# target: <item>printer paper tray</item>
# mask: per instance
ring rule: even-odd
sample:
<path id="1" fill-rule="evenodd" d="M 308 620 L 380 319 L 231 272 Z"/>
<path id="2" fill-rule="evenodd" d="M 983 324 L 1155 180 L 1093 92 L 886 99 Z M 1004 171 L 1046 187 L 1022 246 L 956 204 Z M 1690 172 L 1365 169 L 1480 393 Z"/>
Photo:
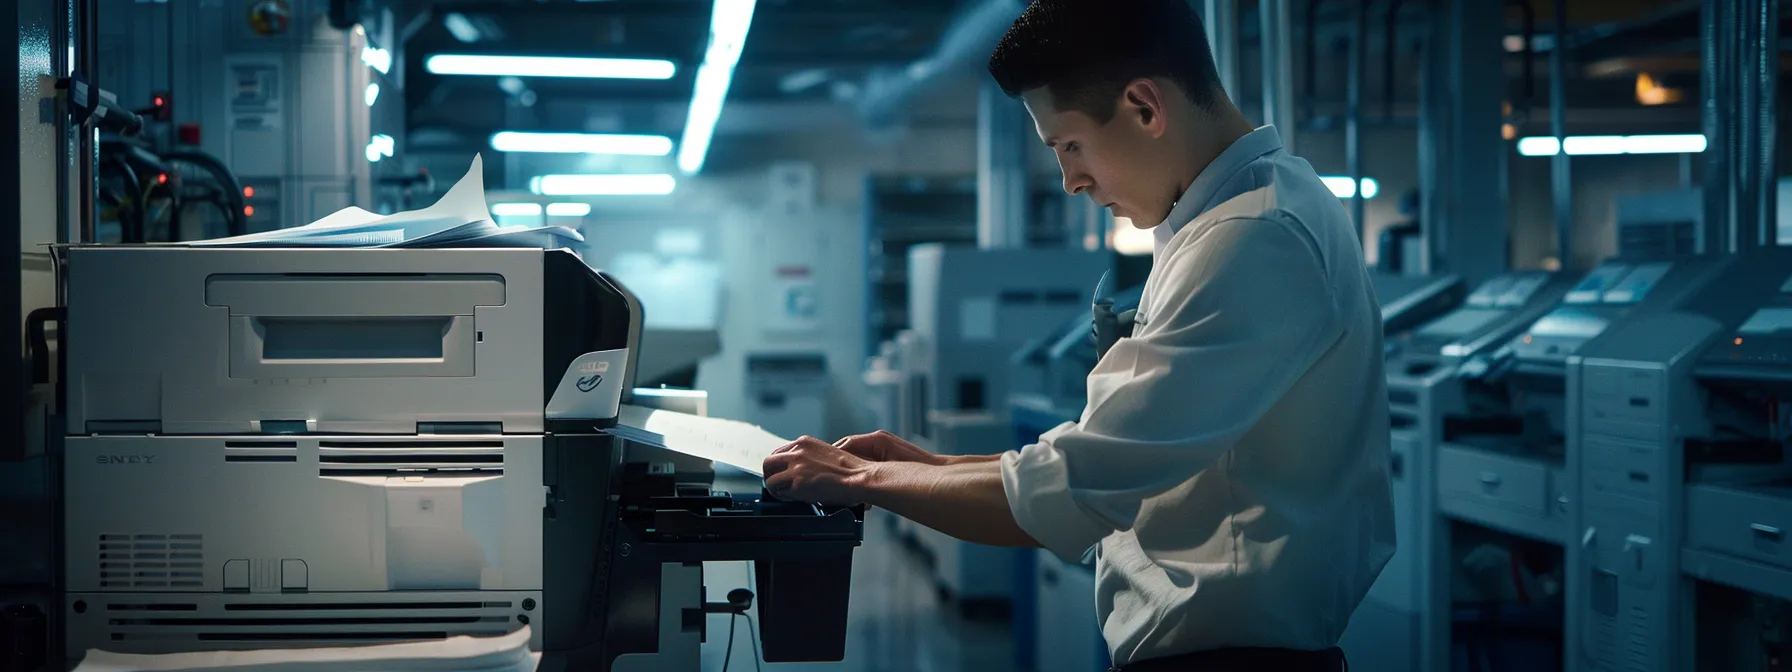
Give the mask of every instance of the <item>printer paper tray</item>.
<path id="1" fill-rule="evenodd" d="M 670 509 L 653 512 L 650 538 L 659 543 L 698 542 L 714 541 L 732 543 L 758 541 L 775 542 L 826 541 L 830 542 L 847 541 L 858 543 L 863 537 L 861 514 L 852 509 L 836 509 L 820 515 L 790 515 L 739 513 L 735 514 L 705 515 L 682 509 Z"/>

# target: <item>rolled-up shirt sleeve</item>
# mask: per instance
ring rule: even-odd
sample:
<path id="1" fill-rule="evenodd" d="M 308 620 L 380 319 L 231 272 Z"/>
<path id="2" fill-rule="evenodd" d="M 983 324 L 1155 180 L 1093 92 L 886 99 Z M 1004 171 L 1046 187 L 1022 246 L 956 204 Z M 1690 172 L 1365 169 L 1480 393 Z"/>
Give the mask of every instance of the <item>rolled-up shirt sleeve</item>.
<path id="1" fill-rule="evenodd" d="M 1021 450 L 1002 456 L 1004 492 L 1018 524 L 1045 548 L 1072 562 L 1083 560 L 1087 551 L 1110 533 L 1131 528 L 1143 501 L 1189 480 L 1233 447 L 1342 336 L 1342 326 L 1323 262 L 1300 224 L 1272 215 L 1267 218 L 1230 219 L 1184 233 L 1192 237 L 1159 258 L 1142 312 L 1147 318 L 1133 336 L 1116 342 L 1088 378 L 1088 402 L 1080 421 L 1059 426 Z"/>

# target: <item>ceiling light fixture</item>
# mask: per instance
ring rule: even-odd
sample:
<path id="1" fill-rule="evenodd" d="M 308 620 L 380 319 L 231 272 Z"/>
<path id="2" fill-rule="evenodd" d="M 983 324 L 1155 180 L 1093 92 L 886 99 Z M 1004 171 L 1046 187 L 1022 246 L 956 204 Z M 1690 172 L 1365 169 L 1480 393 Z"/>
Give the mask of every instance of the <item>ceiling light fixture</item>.
<path id="1" fill-rule="evenodd" d="M 396 144 L 393 136 L 382 134 L 376 134 L 371 137 L 365 149 L 365 156 L 369 162 L 376 163 L 385 157 L 390 157 L 394 156 Z"/>
<path id="2" fill-rule="evenodd" d="M 1702 153 L 1707 147 L 1707 139 L 1702 134 L 1664 134 L 1659 135 L 1601 136 L 1569 136 L 1558 142 L 1556 137 L 1544 136 L 1525 137 L 1518 141 L 1517 150 L 1522 156 L 1552 156 L 1562 151 L 1571 156 L 1637 154 L 1665 154 Z"/>
<path id="3" fill-rule="evenodd" d="M 425 69 L 433 74 L 442 75 L 638 79 L 662 80 L 672 78 L 677 68 L 670 60 L 652 59 L 512 56 L 453 54 L 434 54 L 425 59 Z"/>
<path id="4" fill-rule="evenodd" d="M 679 167 L 685 174 L 695 174 L 701 170 L 730 87 L 733 74 L 749 32 L 756 4 L 756 0 L 715 0 L 712 12 L 708 43 L 704 59 L 697 73 L 693 95 L 677 158 Z"/>
<path id="5" fill-rule="evenodd" d="M 547 215 L 558 217 L 583 217 L 589 215 L 592 209 L 591 205 L 587 203 L 555 203 L 549 204 L 546 208 Z"/>
<path id="6" fill-rule="evenodd" d="M 677 185 L 672 175 L 660 174 L 569 174 L 539 176 L 531 180 L 530 189 L 533 193 L 551 196 L 615 196 L 638 195 L 666 195 L 672 193 Z"/>
<path id="7" fill-rule="evenodd" d="M 388 74 L 391 64 L 391 53 L 385 50 L 371 45 L 364 45 L 361 54 L 361 59 L 364 64 L 383 75 Z"/>
<path id="8" fill-rule="evenodd" d="M 1350 176 L 1325 176 L 1320 179 L 1335 196 L 1342 199 L 1355 197 L 1356 193 L 1355 183 Z M 1364 200 L 1373 199 L 1379 192 L 1379 184 L 1374 178 L 1362 177 L 1363 196 Z"/>
<path id="9" fill-rule="evenodd" d="M 671 138 L 654 135 L 600 134 L 576 133 L 545 133 L 510 131 L 503 131 L 493 135 L 490 140 L 493 149 L 500 152 L 596 154 L 651 156 L 665 156 L 671 153 L 673 146 Z"/>

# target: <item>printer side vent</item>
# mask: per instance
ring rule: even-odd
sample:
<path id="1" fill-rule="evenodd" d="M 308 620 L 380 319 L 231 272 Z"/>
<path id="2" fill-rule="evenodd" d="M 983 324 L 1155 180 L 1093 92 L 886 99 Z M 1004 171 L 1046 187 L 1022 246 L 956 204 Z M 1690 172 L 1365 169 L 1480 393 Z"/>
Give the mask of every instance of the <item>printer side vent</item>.
<path id="1" fill-rule="evenodd" d="M 361 476 L 416 475 L 420 472 L 442 472 L 470 475 L 502 475 L 504 456 L 504 441 L 484 440 L 445 441 L 323 441 L 319 443 L 320 474 L 326 476 Z"/>
<path id="2" fill-rule="evenodd" d="M 98 542 L 100 582 L 101 588 L 120 589 L 187 589 L 203 587 L 203 536 L 198 534 L 101 534 Z"/>
<path id="3" fill-rule="evenodd" d="M 110 641 L 150 643 L 165 647 L 170 642 L 217 642 L 205 648 L 269 648 L 305 645 L 322 646 L 439 639 L 460 635 L 488 637 L 508 634 L 515 609 L 509 600 L 490 601 L 394 599 L 388 602 L 349 601 L 339 602 L 228 602 L 221 606 L 190 604 L 146 604 L 121 601 L 105 605 Z"/>

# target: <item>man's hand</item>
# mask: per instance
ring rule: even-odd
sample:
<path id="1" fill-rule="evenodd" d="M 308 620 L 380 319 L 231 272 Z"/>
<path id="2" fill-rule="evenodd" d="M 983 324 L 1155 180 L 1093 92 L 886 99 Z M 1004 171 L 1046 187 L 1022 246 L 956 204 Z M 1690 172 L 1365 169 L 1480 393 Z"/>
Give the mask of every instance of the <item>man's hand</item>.
<path id="1" fill-rule="evenodd" d="M 780 499 L 832 505 L 853 506 L 864 503 L 864 494 L 859 487 L 871 467 L 871 463 L 847 451 L 814 438 L 805 436 L 776 450 L 766 458 L 763 466 L 766 488 Z"/>
<path id="2" fill-rule="evenodd" d="M 999 456 L 948 457 L 932 455 L 887 433 L 850 437 L 836 446 L 806 436 L 777 449 L 763 461 L 766 489 L 779 499 L 845 506 L 877 506 L 963 540 L 992 545 L 1038 548 L 1038 544 L 1016 522 L 1005 493 Z M 876 461 L 865 459 L 862 454 L 883 459 Z"/>
<path id="3" fill-rule="evenodd" d="M 931 453 L 887 431 L 880 430 L 874 433 L 850 436 L 842 439 L 834 444 L 838 448 L 863 459 L 875 462 L 912 462 L 939 466 L 946 462 L 945 458 Z"/>

